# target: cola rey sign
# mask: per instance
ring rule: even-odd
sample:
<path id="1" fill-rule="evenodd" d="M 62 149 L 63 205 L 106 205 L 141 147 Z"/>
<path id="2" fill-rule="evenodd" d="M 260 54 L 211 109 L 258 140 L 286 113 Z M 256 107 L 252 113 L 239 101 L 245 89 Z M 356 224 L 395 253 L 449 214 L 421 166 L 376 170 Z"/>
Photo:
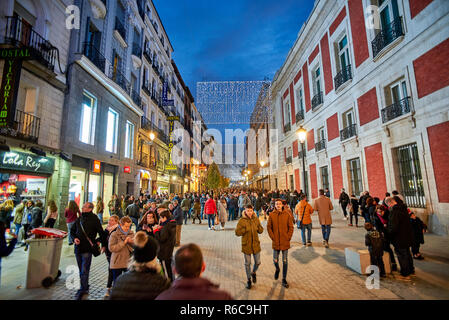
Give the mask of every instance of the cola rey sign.
<path id="1" fill-rule="evenodd" d="M 8 152 L 6 151 L 0 151 L 0 169 L 4 169 L 18 171 L 35 172 L 33 173 L 52 174 L 54 171 L 54 159 L 15 151 Z"/>
<path id="2" fill-rule="evenodd" d="M 28 48 L 0 48 L 0 59 L 5 60 L 3 71 L 2 81 L 0 89 L 0 127 L 13 127 L 14 121 L 17 97 L 22 65 L 22 61 L 25 59 L 32 59 Z"/>

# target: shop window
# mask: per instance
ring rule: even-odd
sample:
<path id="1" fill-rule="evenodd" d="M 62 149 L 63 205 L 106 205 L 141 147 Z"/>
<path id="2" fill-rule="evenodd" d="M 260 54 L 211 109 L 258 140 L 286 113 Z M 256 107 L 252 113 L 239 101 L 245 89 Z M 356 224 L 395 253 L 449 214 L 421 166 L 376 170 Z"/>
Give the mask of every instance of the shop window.
<path id="1" fill-rule="evenodd" d="M 349 160 L 349 172 L 351 184 L 351 191 L 355 196 L 359 196 L 361 194 L 363 187 L 362 182 L 362 178 L 360 161 L 359 157 L 355 159 Z"/>
<path id="2" fill-rule="evenodd" d="M 127 121 L 126 126 L 125 145 L 125 158 L 127 158 L 132 159 L 133 157 L 134 134 L 134 126 L 131 122 Z"/>
<path id="3" fill-rule="evenodd" d="M 96 98 L 85 92 L 83 95 L 83 100 L 81 114 L 81 119 L 80 136 L 79 138 L 81 142 L 88 144 L 94 145 L 95 131 L 96 107 L 97 102 Z"/>
<path id="4" fill-rule="evenodd" d="M 117 112 L 112 109 L 109 109 L 108 114 L 107 134 L 106 137 L 106 151 L 114 153 L 118 152 L 117 151 L 117 143 L 118 123 L 118 119 L 119 117 Z"/>

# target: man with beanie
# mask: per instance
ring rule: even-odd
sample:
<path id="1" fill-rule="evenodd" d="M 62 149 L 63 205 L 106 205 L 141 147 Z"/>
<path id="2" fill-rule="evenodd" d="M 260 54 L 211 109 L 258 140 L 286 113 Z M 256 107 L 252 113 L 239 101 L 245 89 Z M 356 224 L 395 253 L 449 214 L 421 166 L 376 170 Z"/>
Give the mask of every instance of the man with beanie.
<path id="1" fill-rule="evenodd" d="M 135 235 L 134 242 L 134 246 L 133 259 L 129 271 L 118 277 L 112 289 L 110 300 L 153 300 L 162 292 L 169 288 L 171 282 L 161 274 L 161 268 L 156 259 L 158 248 L 158 244 L 153 238 L 148 236 L 145 232 L 140 231 Z"/>

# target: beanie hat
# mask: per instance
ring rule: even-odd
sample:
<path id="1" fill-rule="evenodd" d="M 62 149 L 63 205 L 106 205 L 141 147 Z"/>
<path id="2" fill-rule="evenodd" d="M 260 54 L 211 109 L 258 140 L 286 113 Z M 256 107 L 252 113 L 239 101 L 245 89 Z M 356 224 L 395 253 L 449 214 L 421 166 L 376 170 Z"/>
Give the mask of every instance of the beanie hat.
<path id="1" fill-rule="evenodd" d="M 158 249 L 158 245 L 155 239 L 148 236 L 144 231 L 140 231 L 135 235 L 134 244 L 134 257 L 135 261 L 140 263 L 144 263 L 152 261 L 156 258 Z"/>

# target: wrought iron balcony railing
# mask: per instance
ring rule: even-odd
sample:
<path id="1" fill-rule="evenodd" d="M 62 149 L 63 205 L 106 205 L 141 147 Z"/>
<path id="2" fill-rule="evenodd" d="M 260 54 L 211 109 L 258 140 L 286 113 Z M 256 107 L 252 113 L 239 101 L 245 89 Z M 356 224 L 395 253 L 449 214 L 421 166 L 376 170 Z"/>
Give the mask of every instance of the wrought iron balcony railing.
<path id="1" fill-rule="evenodd" d="M 150 50 L 145 50 L 143 54 L 144 56 L 151 65 L 152 63 L 151 53 Z"/>
<path id="2" fill-rule="evenodd" d="M 142 90 L 149 96 L 151 96 L 152 91 L 151 86 L 147 80 L 146 82 L 142 84 Z"/>
<path id="3" fill-rule="evenodd" d="M 140 58 L 142 55 L 142 48 L 140 44 L 138 43 L 133 43 L 132 50 L 132 55 L 136 56 Z"/>
<path id="4" fill-rule="evenodd" d="M 322 140 L 316 143 L 315 144 L 315 151 L 318 152 L 323 150 L 326 149 L 326 140 Z"/>
<path id="5" fill-rule="evenodd" d="M 404 35 L 402 24 L 402 17 L 398 17 L 380 31 L 372 42 L 373 57 L 375 57 L 387 46 L 399 37 Z"/>
<path id="6" fill-rule="evenodd" d="M 407 97 L 385 108 L 381 110 L 382 116 L 382 122 L 385 123 L 392 120 L 405 114 L 410 113 L 411 109 L 411 97 Z"/>
<path id="7" fill-rule="evenodd" d="M 284 133 L 286 133 L 290 131 L 291 129 L 291 124 L 289 123 L 287 124 L 285 124 L 284 127 Z"/>
<path id="8" fill-rule="evenodd" d="M 337 74 L 334 78 L 335 88 L 336 90 L 343 84 L 351 79 L 352 79 L 351 65 L 348 65 L 337 73 Z"/>
<path id="9" fill-rule="evenodd" d="M 0 134 L 3 135 L 36 143 L 38 142 L 39 135 L 40 129 L 40 118 L 36 117 L 33 115 L 24 112 L 20 110 L 16 110 L 15 115 L 14 122 L 12 127 L 6 127 L 0 129 Z"/>
<path id="10" fill-rule="evenodd" d="M 296 122 L 300 122 L 300 121 L 304 120 L 304 110 L 299 110 L 297 114 L 296 115 Z"/>
<path id="11" fill-rule="evenodd" d="M 126 78 L 124 74 L 122 74 L 116 67 L 115 70 L 113 65 L 110 65 L 110 67 L 108 71 L 108 77 L 116 83 L 129 95 L 130 95 L 131 91 L 131 86 L 129 82 Z"/>
<path id="12" fill-rule="evenodd" d="M 291 164 L 292 162 L 292 156 L 288 156 L 286 159 L 286 164 Z"/>
<path id="13" fill-rule="evenodd" d="M 320 92 L 314 96 L 312 100 L 312 109 L 313 111 L 317 109 L 319 106 L 323 104 L 323 94 L 324 93 Z"/>
<path id="14" fill-rule="evenodd" d="M 357 125 L 355 124 L 353 124 L 345 128 L 340 131 L 340 140 L 343 141 L 348 139 L 352 137 L 357 135 Z"/>
<path id="15" fill-rule="evenodd" d="M 153 130 L 154 124 L 151 122 L 152 121 L 144 116 L 142 116 L 141 119 L 141 128 L 144 130 L 149 131 Z"/>
<path id="16" fill-rule="evenodd" d="M 115 19 L 115 31 L 116 29 L 125 42 L 127 41 L 126 36 L 126 30 L 124 26 L 124 24 L 117 16 Z"/>
<path id="17" fill-rule="evenodd" d="M 142 100 L 140 96 L 140 93 L 136 91 L 133 89 L 132 88 L 130 94 L 131 98 L 138 107 L 143 110 L 142 104 Z"/>
<path id="18" fill-rule="evenodd" d="M 5 43 L 18 47 L 28 48 L 30 55 L 40 63 L 53 72 L 58 49 L 55 47 L 47 40 L 39 34 L 29 25 L 23 23 L 20 17 L 16 17 L 8 16 L 6 21 L 5 38 Z"/>
<path id="19" fill-rule="evenodd" d="M 84 50 L 83 52 L 86 57 L 98 68 L 103 72 L 105 71 L 105 64 L 106 60 L 105 58 L 100 52 L 92 43 L 86 42 L 84 44 Z"/>

